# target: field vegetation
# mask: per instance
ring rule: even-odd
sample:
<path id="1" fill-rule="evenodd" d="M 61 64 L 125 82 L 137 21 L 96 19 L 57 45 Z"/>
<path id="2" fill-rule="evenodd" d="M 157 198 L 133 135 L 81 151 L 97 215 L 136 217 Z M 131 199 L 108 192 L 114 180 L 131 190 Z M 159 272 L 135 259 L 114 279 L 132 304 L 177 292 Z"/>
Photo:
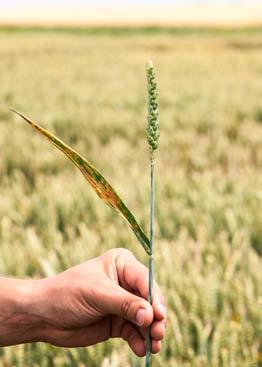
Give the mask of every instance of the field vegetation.
<path id="1" fill-rule="evenodd" d="M 259 340 L 261 318 L 262 179 L 262 27 L 250 29 L 90 29 L 24 29 L 0 28 L 0 274 L 21 277 L 45 277 L 99 254 L 113 247 L 127 247 L 142 261 L 147 262 L 147 256 L 125 222 L 99 200 L 80 174 L 62 154 L 52 147 L 9 110 L 9 105 L 23 112 L 70 144 L 98 168 L 117 190 L 148 234 L 149 228 L 149 178 L 148 149 L 146 141 L 146 87 L 145 64 L 150 56 L 157 69 L 160 103 L 161 139 L 156 161 L 156 236 L 155 243 L 156 279 L 160 283 L 167 300 L 169 315 L 167 334 L 161 353 L 154 358 L 154 366 L 177 367 L 254 367 L 262 364 Z M 93 347 L 73 350 L 58 348 L 41 343 L 0 349 L 0 365 L 4 367 L 56 367 L 77 366 L 100 367 L 144 366 L 143 361 L 132 356 L 124 342 L 115 340 Z"/>

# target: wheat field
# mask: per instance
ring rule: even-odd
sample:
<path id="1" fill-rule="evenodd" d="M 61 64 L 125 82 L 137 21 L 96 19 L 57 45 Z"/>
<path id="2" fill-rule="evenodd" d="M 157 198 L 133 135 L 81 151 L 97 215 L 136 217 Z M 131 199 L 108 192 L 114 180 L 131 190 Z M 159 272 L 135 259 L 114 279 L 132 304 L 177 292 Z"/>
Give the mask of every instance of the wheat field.
<path id="1" fill-rule="evenodd" d="M 23 112 L 70 144 L 98 168 L 117 190 L 148 233 L 149 227 L 149 156 L 146 138 L 146 85 L 145 64 L 150 56 L 156 65 L 159 88 L 161 136 L 156 163 L 156 237 L 155 244 L 156 277 L 165 295 L 168 306 L 168 321 L 167 334 L 161 353 L 154 357 L 154 366 L 177 367 L 253 367 L 262 365 L 262 356 L 258 346 L 261 330 L 262 178 L 262 28 L 242 29 L 163 28 L 105 29 L 22 29 L 1 27 L 0 32 L 0 152 L 0 274 L 17 277 L 44 277 L 100 254 L 113 246 L 130 248 L 140 260 L 147 263 L 146 255 L 124 221 L 102 203 L 69 161 L 7 109 L 11 106 Z M 61 349 L 42 343 L 0 349 L 0 366 L 7 367 L 126 366 L 143 367 L 144 361 L 134 357 L 122 340 L 114 340 L 86 349 Z"/>

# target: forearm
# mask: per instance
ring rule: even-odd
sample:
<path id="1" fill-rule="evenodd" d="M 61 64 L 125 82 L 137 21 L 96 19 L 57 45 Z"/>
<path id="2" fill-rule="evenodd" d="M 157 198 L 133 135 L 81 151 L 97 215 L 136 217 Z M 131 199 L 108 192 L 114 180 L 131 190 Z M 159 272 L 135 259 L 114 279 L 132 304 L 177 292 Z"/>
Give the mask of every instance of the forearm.
<path id="1" fill-rule="evenodd" d="M 33 311 L 37 297 L 36 293 L 38 292 L 38 282 L 33 280 L 24 280 L 0 277 L 0 346 L 5 346 L 36 341 L 39 339 L 39 331 L 41 328 L 41 321 L 39 317 L 33 313 Z"/>

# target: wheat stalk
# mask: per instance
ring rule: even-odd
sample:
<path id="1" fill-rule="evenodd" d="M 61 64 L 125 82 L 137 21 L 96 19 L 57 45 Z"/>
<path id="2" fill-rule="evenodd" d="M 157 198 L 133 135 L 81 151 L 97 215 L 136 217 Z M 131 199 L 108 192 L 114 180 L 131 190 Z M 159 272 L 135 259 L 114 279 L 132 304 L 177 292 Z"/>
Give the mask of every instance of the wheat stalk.
<path id="1" fill-rule="evenodd" d="M 154 154 L 158 147 L 160 134 L 159 127 L 159 117 L 158 102 L 157 87 L 155 73 L 153 65 L 151 61 L 149 61 L 146 66 L 147 77 L 148 87 L 148 116 L 147 135 L 147 139 L 149 144 L 150 152 L 150 244 L 149 267 L 149 285 L 148 300 L 152 305 L 153 295 L 153 289 L 154 267 L 154 158 L 155 154 Z M 150 326 L 147 333 L 146 350 L 146 367 L 151 367 L 151 349 L 152 341 L 150 333 Z"/>

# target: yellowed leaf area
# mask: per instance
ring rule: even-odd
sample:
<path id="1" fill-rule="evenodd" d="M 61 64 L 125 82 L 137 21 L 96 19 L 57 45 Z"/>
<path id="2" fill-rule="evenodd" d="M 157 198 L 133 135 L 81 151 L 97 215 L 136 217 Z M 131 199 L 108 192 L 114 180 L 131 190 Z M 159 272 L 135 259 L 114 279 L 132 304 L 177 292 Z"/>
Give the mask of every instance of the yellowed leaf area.
<path id="1" fill-rule="evenodd" d="M 109 183 L 95 167 L 79 154 L 61 140 L 44 128 L 21 113 L 11 108 L 11 110 L 20 116 L 42 135 L 46 137 L 49 141 L 65 154 L 79 169 L 90 185 L 96 192 L 99 197 L 108 205 L 117 211 L 122 217 L 126 219 L 130 227 L 145 250 L 149 255 L 150 251 L 150 243 L 148 238 L 137 222 L 134 216 L 127 207 Z"/>

